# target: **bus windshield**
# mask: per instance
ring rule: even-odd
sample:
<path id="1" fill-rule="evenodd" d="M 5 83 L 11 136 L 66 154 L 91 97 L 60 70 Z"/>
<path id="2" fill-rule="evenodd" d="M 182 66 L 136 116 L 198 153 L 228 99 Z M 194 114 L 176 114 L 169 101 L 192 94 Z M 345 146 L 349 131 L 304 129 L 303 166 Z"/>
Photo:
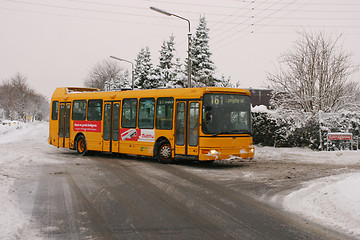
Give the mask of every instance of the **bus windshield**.
<path id="1" fill-rule="evenodd" d="M 246 95 L 230 94 L 214 94 L 210 93 L 208 94 L 204 94 L 203 102 L 202 117 L 202 131 L 206 134 L 211 134 L 215 136 L 219 134 L 251 134 L 251 126 L 250 103 L 250 97 Z"/>

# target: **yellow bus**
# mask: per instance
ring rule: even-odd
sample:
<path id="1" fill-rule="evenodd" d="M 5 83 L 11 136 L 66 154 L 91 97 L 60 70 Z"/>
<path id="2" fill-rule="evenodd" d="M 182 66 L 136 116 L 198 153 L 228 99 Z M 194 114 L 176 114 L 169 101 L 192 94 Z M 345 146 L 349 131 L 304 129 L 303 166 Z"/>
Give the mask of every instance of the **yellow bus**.
<path id="1" fill-rule="evenodd" d="M 252 133 L 250 108 L 250 91 L 243 89 L 207 87 L 201 88 L 164 89 L 117 91 L 107 92 L 92 88 L 68 87 L 64 88 L 58 88 L 54 91 L 51 101 L 51 114 L 49 126 L 49 143 L 59 148 L 69 148 L 82 155 L 95 151 L 150 156 L 157 158 L 160 162 L 170 163 L 182 158 L 209 161 L 239 158 L 253 158 L 254 152 Z"/>

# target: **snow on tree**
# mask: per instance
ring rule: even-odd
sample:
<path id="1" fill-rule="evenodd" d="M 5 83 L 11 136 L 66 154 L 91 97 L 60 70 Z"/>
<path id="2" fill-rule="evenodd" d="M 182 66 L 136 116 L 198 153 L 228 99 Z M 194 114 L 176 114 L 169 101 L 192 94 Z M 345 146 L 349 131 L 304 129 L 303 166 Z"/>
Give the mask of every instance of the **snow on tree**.
<path id="1" fill-rule="evenodd" d="M 99 88 L 100 90 L 109 91 L 120 90 L 128 85 L 128 81 L 125 78 L 123 73 L 124 69 L 120 66 L 119 62 L 115 60 L 110 60 L 106 59 L 98 63 L 92 67 L 87 77 L 84 82 L 85 87 L 90 87 Z"/>
<path id="2" fill-rule="evenodd" d="M 181 68 L 180 59 L 174 56 L 176 51 L 175 48 L 174 36 L 171 34 L 169 41 L 164 41 L 161 47 L 159 61 L 158 69 L 157 71 L 159 75 L 159 83 L 161 87 L 172 88 L 180 88 L 184 87 L 184 81 L 186 81 L 186 76 Z"/>
<path id="3" fill-rule="evenodd" d="M 124 78 L 123 76 L 124 82 L 124 89 L 131 89 L 132 87 L 132 75 L 130 74 L 128 68 L 124 73 Z"/>
<path id="4" fill-rule="evenodd" d="M 327 134 L 331 132 L 336 132 L 351 133 L 355 136 L 359 136 L 360 132 L 360 113 L 357 111 L 349 111 L 343 110 L 336 112 L 325 113 L 321 111 L 315 114 L 308 112 L 301 112 L 294 110 L 286 110 L 282 109 L 261 111 L 254 111 L 253 108 L 252 113 L 253 139 L 255 144 L 266 146 L 285 147 L 307 147 L 316 150 L 334 150 L 338 149 L 349 148 L 350 144 L 339 141 L 333 142 L 327 140 Z M 353 141 L 353 149 L 355 150 L 359 149 L 359 141 Z"/>
<path id="5" fill-rule="evenodd" d="M 174 73 L 172 71 L 174 63 L 173 63 L 175 47 L 174 49 L 174 37 L 175 36 L 171 35 L 169 41 L 163 41 L 160 52 L 159 63 L 158 68 L 160 80 L 160 85 L 165 86 L 167 82 L 172 81 L 170 80 L 174 77 Z"/>
<path id="6" fill-rule="evenodd" d="M 227 79 L 223 74 L 217 83 L 216 81 L 216 86 L 219 87 L 237 88 L 240 88 L 240 82 L 238 81 L 234 84 L 232 83 L 230 75 Z"/>
<path id="7" fill-rule="evenodd" d="M 49 104 L 44 96 L 37 93 L 26 84 L 26 77 L 17 72 L 14 76 L 9 79 L 4 81 L 2 85 L 0 85 L 0 108 L 4 109 L 5 115 L 4 117 L 14 120 L 26 121 L 31 120 L 41 120 L 47 116 L 49 112 Z"/>
<path id="8" fill-rule="evenodd" d="M 341 109 L 350 107 L 355 100 L 358 87 L 356 83 L 349 83 L 348 78 L 357 68 L 350 61 L 351 55 L 342 50 L 341 46 L 338 45 L 341 35 L 333 39 L 332 37 L 326 38 L 325 33 L 316 34 L 303 32 L 295 43 L 294 49 L 289 50 L 280 56 L 279 63 L 279 67 L 274 73 L 268 74 L 267 78 L 272 84 L 275 93 L 273 100 L 275 106 L 287 109 L 296 109 L 301 111 L 317 113 L 318 111 L 329 112 L 335 112 Z"/>
<path id="9" fill-rule="evenodd" d="M 118 80 L 112 78 L 109 80 L 105 81 L 104 88 L 105 91 L 116 91 L 121 90 L 121 85 Z"/>
<path id="10" fill-rule="evenodd" d="M 209 28 L 207 27 L 207 23 L 205 17 L 200 17 L 199 25 L 196 30 L 195 36 L 193 36 L 191 41 L 190 50 L 191 55 L 190 57 L 191 61 L 192 83 L 193 86 L 201 87 L 206 86 L 215 86 L 218 81 L 214 76 L 215 65 L 211 59 L 211 54 L 209 46 Z"/>
<path id="11" fill-rule="evenodd" d="M 148 89 L 157 88 L 161 86 L 159 77 L 156 74 L 155 70 L 152 65 L 151 58 L 151 54 L 149 48 L 150 47 L 146 47 L 141 49 L 136 58 L 135 63 L 134 77 L 135 79 L 135 88 L 144 89 Z"/>
<path id="12" fill-rule="evenodd" d="M 172 67 L 171 72 L 173 73 L 173 77 L 171 78 L 169 82 L 167 82 L 165 87 L 168 88 L 183 88 L 186 86 L 187 80 L 187 75 L 183 69 L 182 70 L 182 65 L 180 61 L 180 58 L 176 58 L 175 62 Z"/>

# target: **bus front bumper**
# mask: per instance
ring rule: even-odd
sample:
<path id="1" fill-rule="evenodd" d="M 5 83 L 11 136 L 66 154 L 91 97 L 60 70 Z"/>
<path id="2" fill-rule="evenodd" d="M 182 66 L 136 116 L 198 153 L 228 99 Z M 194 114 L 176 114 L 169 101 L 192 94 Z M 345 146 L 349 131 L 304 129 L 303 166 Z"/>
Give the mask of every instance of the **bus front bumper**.
<path id="1" fill-rule="evenodd" d="M 255 147 L 253 146 L 248 146 L 250 147 L 246 147 L 242 148 L 241 147 L 231 148 L 209 148 L 202 148 L 200 149 L 199 158 L 200 161 L 205 161 L 222 160 L 243 159 L 253 158 L 255 151 Z"/>

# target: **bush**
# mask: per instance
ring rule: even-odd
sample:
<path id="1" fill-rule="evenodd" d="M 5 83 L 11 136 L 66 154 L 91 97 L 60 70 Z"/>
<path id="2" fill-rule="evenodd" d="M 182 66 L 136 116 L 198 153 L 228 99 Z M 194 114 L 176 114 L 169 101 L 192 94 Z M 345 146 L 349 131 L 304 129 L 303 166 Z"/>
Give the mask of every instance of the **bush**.
<path id="1" fill-rule="evenodd" d="M 328 149 L 333 150 L 344 148 L 342 141 L 327 141 L 327 134 L 330 132 L 341 132 L 352 133 L 355 138 L 359 137 L 360 129 L 360 113 L 354 112 L 326 113 L 322 113 L 314 114 L 298 112 L 287 112 L 268 111 L 264 112 L 252 112 L 253 126 L 253 135 L 254 143 L 264 146 L 287 147 L 307 147 L 316 150 Z M 357 150 L 359 146 L 354 141 L 353 148 Z M 344 144 L 347 146 L 351 144 Z"/>

